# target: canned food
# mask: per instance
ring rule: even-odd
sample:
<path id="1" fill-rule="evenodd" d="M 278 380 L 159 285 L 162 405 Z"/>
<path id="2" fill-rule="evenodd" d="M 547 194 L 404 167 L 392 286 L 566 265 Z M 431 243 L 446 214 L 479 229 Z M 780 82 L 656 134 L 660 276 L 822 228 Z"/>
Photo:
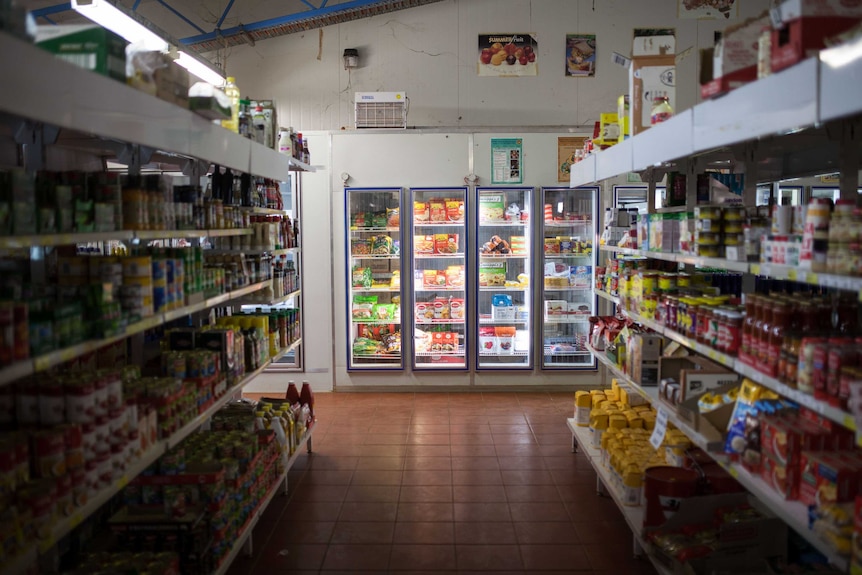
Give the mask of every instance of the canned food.
<path id="1" fill-rule="evenodd" d="M 721 239 L 721 235 L 718 233 L 706 232 L 702 232 L 697 235 L 697 246 L 716 246 L 720 245 Z"/>
<path id="2" fill-rule="evenodd" d="M 696 206 L 694 209 L 694 217 L 698 220 L 722 220 L 722 208 L 718 206 Z"/>

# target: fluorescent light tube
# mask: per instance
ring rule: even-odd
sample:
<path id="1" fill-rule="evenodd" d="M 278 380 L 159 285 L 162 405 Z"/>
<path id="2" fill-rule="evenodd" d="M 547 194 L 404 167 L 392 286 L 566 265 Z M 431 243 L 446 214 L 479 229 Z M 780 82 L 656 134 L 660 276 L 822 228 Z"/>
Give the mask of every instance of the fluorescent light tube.
<path id="1" fill-rule="evenodd" d="M 168 51 L 168 42 L 150 30 L 142 24 L 106 0 L 71 0 L 71 5 L 73 9 L 94 22 L 122 37 L 133 44 L 139 44 L 148 50 L 159 51 Z"/>
<path id="2" fill-rule="evenodd" d="M 198 78 L 215 86 L 222 86 L 225 82 L 225 78 L 208 66 L 188 54 L 181 51 L 178 54 L 178 59 L 174 62 L 183 67 Z"/>

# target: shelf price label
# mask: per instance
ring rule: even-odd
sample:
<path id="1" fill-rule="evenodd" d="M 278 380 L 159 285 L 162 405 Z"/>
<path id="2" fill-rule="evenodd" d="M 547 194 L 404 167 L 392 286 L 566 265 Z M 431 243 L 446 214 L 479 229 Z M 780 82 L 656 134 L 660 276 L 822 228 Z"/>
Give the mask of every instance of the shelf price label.
<path id="1" fill-rule="evenodd" d="M 657 450 L 659 449 L 666 433 L 668 418 L 668 413 L 664 408 L 659 407 L 654 429 L 649 441 L 653 448 Z"/>

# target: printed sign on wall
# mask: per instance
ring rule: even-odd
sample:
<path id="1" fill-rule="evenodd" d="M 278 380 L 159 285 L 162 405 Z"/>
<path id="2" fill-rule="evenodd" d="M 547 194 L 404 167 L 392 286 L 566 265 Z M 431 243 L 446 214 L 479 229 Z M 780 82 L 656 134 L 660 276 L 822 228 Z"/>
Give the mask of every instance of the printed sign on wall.
<path id="1" fill-rule="evenodd" d="M 492 184 L 519 184 L 523 183 L 523 172 L 522 139 L 518 138 L 497 139 L 491 138 L 491 174 Z"/>
<path id="2" fill-rule="evenodd" d="M 478 39 L 478 75 L 492 77 L 514 77 L 537 76 L 537 60 L 538 44 L 534 34 L 522 33 L 498 33 L 496 34 L 479 34 Z"/>
<path id="3" fill-rule="evenodd" d="M 577 150 L 583 150 L 585 137 L 558 137 L 558 182 L 569 182 L 571 178 L 570 172 L 571 166 L 575 161 L 576 154 Z"/>
<path id="4" fill-rule="evenodd" d="M 566 56 L 565 76 L 570 77 L 595 77 L 596 55 L 596 36 L 584 34 L 571 34 L 566 36 Z"/>
<path id="5" fill-rule="evenodd" d="M 736 19 L 738 16 L 738 2 L 735 0 L 678 0 L 678 17 L 681 19 Z"/>

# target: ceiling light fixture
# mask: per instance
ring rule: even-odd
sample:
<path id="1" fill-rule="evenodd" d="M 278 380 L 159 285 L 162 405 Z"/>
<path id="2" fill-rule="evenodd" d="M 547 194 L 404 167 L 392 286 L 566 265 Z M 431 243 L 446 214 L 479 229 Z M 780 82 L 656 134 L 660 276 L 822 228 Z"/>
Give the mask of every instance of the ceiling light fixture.
<path id="1" fill-rule="evenodd" d="M 112 31 L 133 44 L 139 44 L 149 50 L 158 51 L 168 51 L 168 42 L 139 22 L 131 16 L 106 0 L 71 0 L 71 5 L 73 9 L 94 22 Z"/>
<path id="2" fill-rule="evenodd" d="M 181 66 L 200 79 L 215 86 L 222 86 L 225 82 L 225 77 L 221 74 L 194 57 L 185 52 L 179 51 L 175 63 Z"/>

